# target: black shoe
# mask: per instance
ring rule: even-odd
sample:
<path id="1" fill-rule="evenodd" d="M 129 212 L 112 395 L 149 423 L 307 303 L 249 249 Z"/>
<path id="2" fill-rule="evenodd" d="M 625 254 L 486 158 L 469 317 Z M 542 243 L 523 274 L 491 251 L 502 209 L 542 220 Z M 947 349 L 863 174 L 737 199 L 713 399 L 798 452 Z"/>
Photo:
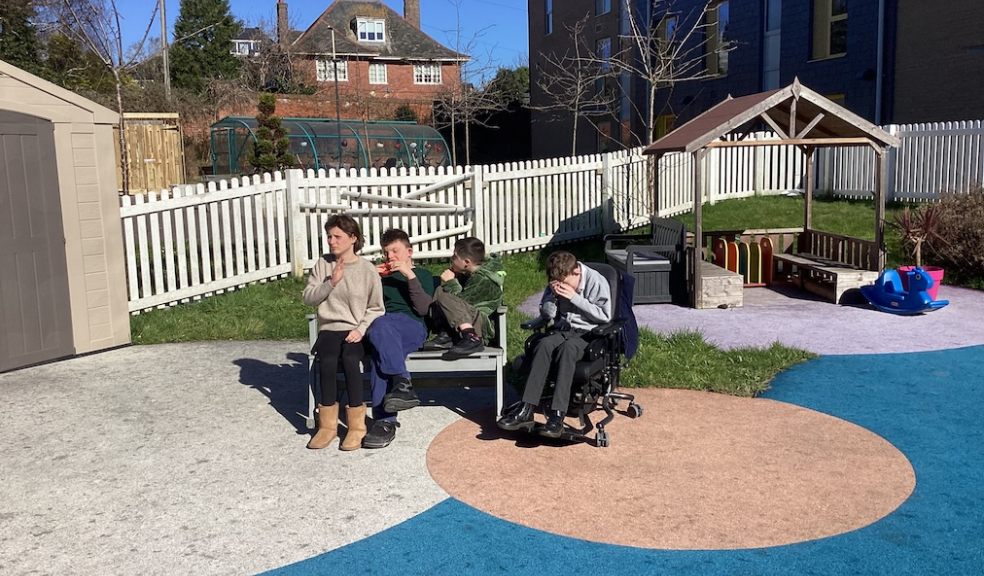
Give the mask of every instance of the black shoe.
<path id="1" fill-rule="evenodd" d="M 539 429 L 539 435 L 549 438 L 560 438 L 564 428 L 564 423 L 565 413 L 557 411 L 551 411 L 546 422 L 546 424 Z"/>
<path id="2" fill-rule="evenodd" d="M 502 417 L 497 422 L 497 426 L 501 429 L 509 431 L 516 431 L 523 430 L 527 432 L 532 431 L 534 424 L 533 418 L 535 406 L 524 402 L 519 410 Z"/>
<path id="3" fill-rule="evenodd" d="M 414 393 L 411 381 L 403 377 L 396 379 L 393 385 L 392 390 L 383 397 L 383 411 L 391 413 L 409 409 L 419 406 L 420 402 L 418 396 Z"/>
<path id="4" fill-rule="evenodd" d="M 396 432 L 396 428 L 399 427 L 399 423 L 395 421 L 383 420 L 375 420 L 362 442 L 362 448 L 377 449 L 387 447 L 395 438 Z"/>
<path id="5" fill-rule="evenodd" d="M 446 333 L 439 333 L 422 344 L 422 350 L 449 350 L 453 345 L 453 341 L 451 336 Z"/>
<path id="6" fill-rule="evenodd" d="M 467 333 L 463 335 L 462 339 L 449 350 L 442 355 L 442 360 L 455 360 L 459 358 L 463 358 L 476 353 L 482 352 L 485 348 L 482 339 L 473 333 Z"/>

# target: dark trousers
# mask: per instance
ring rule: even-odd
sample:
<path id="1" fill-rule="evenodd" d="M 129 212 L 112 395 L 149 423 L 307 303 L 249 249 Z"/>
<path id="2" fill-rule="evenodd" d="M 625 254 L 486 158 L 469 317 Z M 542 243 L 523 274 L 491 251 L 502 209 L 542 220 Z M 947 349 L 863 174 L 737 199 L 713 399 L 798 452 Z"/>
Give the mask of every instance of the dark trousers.
<path id="1" fill-rule="evenodd" d="M 335 331 L 321 330 L 319 334 L 315 346 L 319 358 L 320 396 L 318 403 L 324 405 L 333 405 L 339 398 L 337 382 L 337 374 L 339 362 L 341 362 L 348 394 L 348 405 L 353 408 L 363 404 L 363 388 L 361 368 L 360 363 L 365 354 L 362 342 L 352 343 L 344 341 L 349 331 Z"/>
<path id="2" fill-rule="evenodd" d="M 530 370 L 523 395 L 523 401 L 535 405 L 539 404 L 552 366 L 556 366 L 555 388 L 551 403 L 551 410 L 567 412 L 569 403 L 575 365 L 581 359 L 588 344 L 578 332 L 566 331 L 556 331 L 541 338 L 536 344 L 529 361 Z"/>
<path id="3" fill-rule="evenodd" d="M 458 326 L 465 323 L 472 324 L 478 336 L 487 342 L 487 338 L 483 334 L 484 319 L 481 312 L 460 297 L 438 289 L 435 293 L 433 308 L 437 310 L 433 317 L 438 328 L 444 330 L 450 329 L 452 335 L 456 334 Z"/>
<path id="4" fill-rule="evenodd" d="M 373 321 L 367 332 L 367 336 L 372 345 L 370 380 L 372 399 L 372 419 L 396 421 L 396 414 L 385 412 L 383 408 L 383 398 L 394 378 L 400 376 L 410 379 L 410 374 L 406 367 L 406 356 L 422 347 L 427 335 L 427 330 L 424 323 L 402 313 L 387 313 Z"/>

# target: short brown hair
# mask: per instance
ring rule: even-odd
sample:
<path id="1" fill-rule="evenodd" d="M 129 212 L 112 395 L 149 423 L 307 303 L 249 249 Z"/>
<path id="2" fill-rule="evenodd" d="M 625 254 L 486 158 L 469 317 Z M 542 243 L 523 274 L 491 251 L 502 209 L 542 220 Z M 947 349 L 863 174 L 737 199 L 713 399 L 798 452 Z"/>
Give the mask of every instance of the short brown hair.
<path id="1" fill-rule="evenodd" d="M 387 230 L 382 234 L 380 242 L 380 247 L 384 248 L 396 242 L 401 242 L 408 248 L 413 248 L 408 235 L 403 229 L 392 228 Z"/>
<path id="2" fill-rule="evenodd" d="M 475 237 L 467 237 L 455 241 L 453 253 L 462 259 L 467 259 L 477 264 L 481 264 L 485 262 L 486 256 L 485 245 L 481 240 Z"/>
<path id="3" fill-rule="evenodd" d="M 364 237 L 356 220 L 350 216 L 343 214 L 337 214 L 329 217 L 326 222 L 324 228 L 327 234 L 331 228 L 338 228 L 347 234 L 356 238 L 354 246 L 354 252 L 359 252 L 364 245 Z"/>
<path id="4" fill-rule="evenodd" d="M 577 260 L 575 256 L 569 252 L 565 251 L 555 251 L 548 257 L 546 267 L 546 273 L 548 281 L 562 281 L 574 271 L 577 267 Z"/>

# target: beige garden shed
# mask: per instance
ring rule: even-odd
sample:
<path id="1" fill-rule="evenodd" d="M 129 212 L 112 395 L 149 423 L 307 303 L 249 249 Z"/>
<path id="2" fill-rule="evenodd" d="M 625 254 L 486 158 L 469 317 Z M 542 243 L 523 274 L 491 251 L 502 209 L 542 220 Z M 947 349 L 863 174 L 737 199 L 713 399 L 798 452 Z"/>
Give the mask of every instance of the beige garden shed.
<path id="1" fill-rule="evenodd" d="M 0 60 L 0 372 L 53 359 L 129 344 L 130 340 L 124 261 L 112 128 L 119 123 L 117 113 Z"/>

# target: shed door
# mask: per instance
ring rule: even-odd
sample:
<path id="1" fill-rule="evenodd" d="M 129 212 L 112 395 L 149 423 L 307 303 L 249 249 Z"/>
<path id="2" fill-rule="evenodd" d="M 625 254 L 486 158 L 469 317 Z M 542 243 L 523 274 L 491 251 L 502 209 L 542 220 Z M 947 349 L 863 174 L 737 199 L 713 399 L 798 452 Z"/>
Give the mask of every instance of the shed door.
<path id="1" fill-rule="evenodd" d="M 65 248 L 52 122 L 0 109 L 0 371 L 74 354 Z"/>

